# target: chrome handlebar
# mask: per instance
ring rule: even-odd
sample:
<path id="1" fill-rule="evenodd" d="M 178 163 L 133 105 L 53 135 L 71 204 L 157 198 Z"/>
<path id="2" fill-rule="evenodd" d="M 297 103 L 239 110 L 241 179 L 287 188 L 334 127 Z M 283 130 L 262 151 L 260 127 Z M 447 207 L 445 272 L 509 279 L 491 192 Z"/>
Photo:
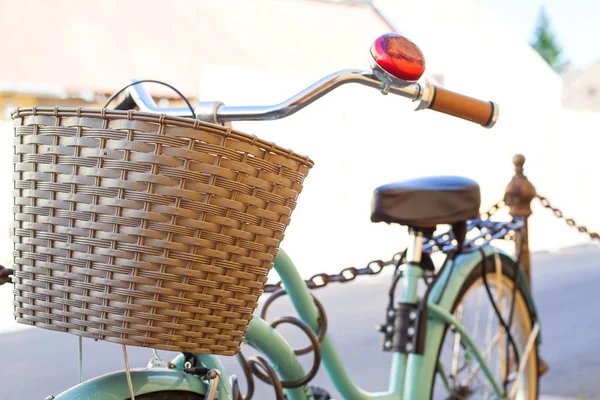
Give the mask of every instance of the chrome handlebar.
<path id="1" fill-rule="evenodd" d="M 433 85 L 428 82 L 401 85 L 396 82 L 388 81 L 375 68 L 371 71 L 351 69 L 336 72 L 323 78 L 307 88 L 279 104 L 262 106 L 227 106 L 220 102 L 198 102 L 194 110 L 195 117 L 200 120 L 213 123 L 222 123 L 234 121 L 249 121 L 272 120 L 284 118 L 297 112 L 336 88 L 348 83 L 357 83 L 379 89 L 382 94 L 392 93 L 419 102 L 417 110 L 427 108 L 430 103 L 433 92 Z M 157 113 L 173 116 L 190 116 L 190 108 L 182 107 L 174 107 L 166 108 L 158 107 L 144 86 L 140 83 L 128 88 L 128 92 L 141 111 Z M 137 81 L 132 79 L 132 83 Z"/>

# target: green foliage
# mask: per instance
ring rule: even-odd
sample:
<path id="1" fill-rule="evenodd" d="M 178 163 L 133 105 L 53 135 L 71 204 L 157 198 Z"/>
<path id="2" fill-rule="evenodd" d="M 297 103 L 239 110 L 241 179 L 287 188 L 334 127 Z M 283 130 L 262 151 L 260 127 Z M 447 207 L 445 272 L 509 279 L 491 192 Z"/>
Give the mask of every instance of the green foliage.
<path id="1" fill-rule="evenodd" d="M 531 45 L 537 52 L 555 71 L 560 72 L 564 64 L 562 60 L 562 50 L 558 44 L 554 33 L 550 27 L 550 21 L 545 9 L 542 7 L 540 11 L 539 20 L 538 24 L 535 30 L 535 38 Z"/>

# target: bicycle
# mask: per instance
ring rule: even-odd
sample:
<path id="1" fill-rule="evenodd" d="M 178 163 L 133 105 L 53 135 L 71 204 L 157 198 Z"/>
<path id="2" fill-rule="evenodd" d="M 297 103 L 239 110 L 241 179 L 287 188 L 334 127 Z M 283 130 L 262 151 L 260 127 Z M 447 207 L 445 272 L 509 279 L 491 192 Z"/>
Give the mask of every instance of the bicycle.
<path id="1" fill-rule="evenodd" d="M 410 239 L 407 249 L 387 262 L 378 261 L 363 269 L 347 268 L 333 279 L 321 274 L 321 287 L 329 281 L 350 281 L 360 274 L 376 274 L 389 265 L 395 267 L 385 316 L 383 350 L 393 353 L 388 391 L 369 394 L 356 386 L 347 373 L 327 333 L 325 312 L 283 249 L 274 258 L 273 265 L 282 281 L 277 285 L 265 285 L 266 280 L 253 275 L 253 290 L 275 291 L 267 304 L 287 293 L 301 319 L 282 318 L 269 326 L 263 318 L 249 317 L 246 332 L 232 332 L 266 356 L 242 361 L 246 373 L 274 386 L 277 399 L 314 399 L 310 384 L 322 361 L 337 391 L 347 399 L 425 399 L 442 397 L 454 399 L 472 398 L 535 399 L 538 393 L 537 346 L 541 342 L 540 327 L 531 293 L 519 264 L 519 256 L 513 257 L 490 245 L 490 241 L 507 237 L 518 241 L 524 222 L 518 219 L 501 223 L 478 219 L 480 204 L 479 185 L 467 178 L 443 176 L 381 186 L 375 190 L 371 221 L 409 226 Z M 14 234 L 23 240 L 16 246 L 15 291 L 18 321 L 63 331 L 76 331 L 70 321 L 86 301 L 93 304 L 92 292 L 110 299 L 96 302 L 97 313 L 77 321 L 100 324 L 108 332 L 108 300 L 127 299 L 122 306 L 132 310 L 122 317 L 128 318 L 144 305 L 128 298 L 135 290 L 126 285 L 119 287 L 111 279 L 130 279 L 112 264 L 121 251 L 114 242 L 120 240 L 127 245 L 126 230 L 106 233 L 102 237 L 113 245 L 103 248 L 110 260 L 108 276 L 88 270 L 85 282 L 69 290 L 80 297 L 73 299 L 49 286 L 72 279 L 95 261 L 96 254 L 83 253 L 97 238 L 82 227 L 64 223 L 38 238 L 25 229 L 41 229 L 61 218 L 72 219 L 84 212 L 65 202 L 79 196 L 55 178 L 33 186 L 24 181 L 55 171 L 58 156 L 68 161 L 85 154 L 92 158 L 76 168 L 87 168 L 93 176 L 103 156 L 122 155 L 113 148 L 98 147 L 97 131 L 117 137 L 124 154 L 136 146 L 126 141 L 118 128 L 128 131 L 128 140 L 146 125 L 170 121 L 197 128 L 200 120 L 214 125 L 214 133 L 228 138 L 234 134 L 229 127 L 231 122 L 278 119 L 291 115 L 341 85 L 354 82 L 416 101 L 418 110 L 430 109 L 492 128 L 499 116 L 498 105 L 454 93 L 420 80 L 426 67 L 419 48 L 401 35 L 389 34 L 379 37 L 371 47 L 371 70 L 343 70 L 327 76 L 279 105 L 259 107 L 230 107 L 214 101 L 180 108 L 158 108 L 139 80 L 133 82 L 109 99 L 109 103 L 124 90 L 129 94 L 115 109 L 139 108 L 140 112 L 47 108 L 19 109 L 12 115 L 22 142 L 16 144 L 17 168 L 22 175 L 15 188 L 26 191 L 55 190 L 66 195 L 45 195 L 34 207 L 18 196 L 19 212 L 41 214 L 40 221 L 30 222 L 24 216 Z M 153 346 L 165 331 L 171 333 L 164 343 L 174 342 L 168 318 L 154 317 L 157 322 L 144 324 L 155 330 L 136 335 L 134 322 L 117 329 L 119 335 L 100 337 L 123 344 L 127 369 L 91 379 L 48 399 L 154 399 L 158 400 L 249 399 L 253 394 L 241 395 L 237 378 L 229 378 L 217 355 L 235 355 L 240 344 L 218 345 L 228 339 L 211 340 L 215 347 L 196 352 L 184 351 L 169 363 L 154 357 L 146 369 L 129 369 L 124 344 Z M 275 330 L 280 323 L 295 323 L 311 340 L 309 348 L 294 351 Z M 35 273 L 41 274 L 63 260 L 64 255 L 82 254 L 80 264 L 54 273 L 56 278 L 34 281 Z M 31 254 L 33 246 L 46 246 L 62 232 L 71 238 L 47 255 Z M 295 356 L 314 351 L 315 363 L 307 375 Z M 47 136 L 66 134 L 70 146 L 81 146 L 76 150 L 39 137 L 46 132 Z M 436 249 L 448 254 L 442 266 L 436 270 L 429 254 Z M 64 199 L 64 211 L 44 211 L 37 206 Z M 93 286 L 111 280 L 116 292 L 103 292 Z M 107 208 L 113 203 L 100 204 L 95 191 L 81 198 Z M 98 219 L 93 208 L 90 223 L 105 223 L 124 214 Z M 216 292 L 224 282 L 210 282 L 215 265 L 204 277 Z M 50 163 L 40 169 L 27 167 L 27 162 Z M 82 329 L 77 335 L 94 337 L 101 334 Z M 78 184 L 99 178 L 90 177 L 71 178 Z M 122 163 L 109 158 L 104 164 L 124 168 Z M 438 225 L 449 225 L 451 230 L 436 235 Z M 151 268 L 136 258 L 132 268 Z M 309 167 L 309 158 L 295 157 L 296 162 Z M 170 315 L 179 317 L 184 311 L 182 307 L 172 309 Z M 126 161 L 145 163 L 148 159 L 124 157 Z M 168 137 L 159 145 L 167 147 L 176 139 Z M 86 233 L 90 238 L 74 241 L 74 235 Z M 181 150 L 170 150 L 173 157 L 188 154 Z M 424 294 L 418 292 L 419 281 L 427 284 Z M 135 284 L 145 285 L 143 276 L 135 276 Z M 115 174 L 111 185 L 123 185 Z M 253 312 L 255 298 L 248 295 L 250 307 Z M 148 257 L 159 257 L 147 246 Z M 122 186 L 117 193 L 121 196 L 129 187 Z M 213 233 L 212 240 L 228 240 Z M 63 119 L 70 119 L 66 129 L 61 126 Z M 401 281 L 403 289 L 399 295 L 395 291 Z M 183 290 L 187 282 L 172 286 Z M 482 311 L 484 297 L 490 307 Z M 144 225 L 150 238 L 152 226 Z M 161 266 L 154 274 L 164 273 L 165 267 Z M 144 301 L 160 295 L 149 293 Z M 51 296 L 60 306 L 49 304 Z M 489 366 L 495 360 L 496 374 Z M 135 339 L 122 340 L 128 333 Z M 258 138 L 246 142 L 255 145 Z M 96 148 L 85 149 L 92 142 Z M 82 126 L 89 128 L 84 136 Z"/>

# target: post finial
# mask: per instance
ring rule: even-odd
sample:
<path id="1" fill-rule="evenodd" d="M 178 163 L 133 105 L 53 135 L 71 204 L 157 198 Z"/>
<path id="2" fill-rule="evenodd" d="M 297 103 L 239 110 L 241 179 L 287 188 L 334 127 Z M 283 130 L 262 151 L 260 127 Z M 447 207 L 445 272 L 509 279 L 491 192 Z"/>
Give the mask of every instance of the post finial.
<path id="1" fill-rule="evenodd" d="M 524 174 L 523 169 L 525 158 L 521 153 L 513 156 L 512 160 L 515 167 L 515 174 L 506 189 L 504 200 L 506 204 L 510 207 L 510 214 L 514 217 L 529 217 L 532 213 L 530 202 L 535 198 L 536 194 L 535 188 Z"/>
<path id="2" fill-rule="evenodd" d="M 512 159 L 513 163 L 515 166 L 515 171 L 516 175 L 523 175 L 523 166 L 525 162 L 525 157 L 521 154 L 515 154 Z"/>

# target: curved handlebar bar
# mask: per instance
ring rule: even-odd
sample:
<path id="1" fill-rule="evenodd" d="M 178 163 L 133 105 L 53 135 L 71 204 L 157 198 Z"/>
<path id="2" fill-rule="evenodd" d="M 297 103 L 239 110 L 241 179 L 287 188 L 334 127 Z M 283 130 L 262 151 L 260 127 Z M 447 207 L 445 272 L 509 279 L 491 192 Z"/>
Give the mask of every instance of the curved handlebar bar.
<path id="1" fill-rule="evenodd" d="M 235 107 L 227 106 L 223 105 L 218 108 L 217 113 L 218 120 L 224 122 L 228 121 L 251 120 L 270 120 L 283 118 L 292 115 L 336 88 L 348 83 L 357 83 L 378 89 L 385 93 L 390 93 L 417 100 L 420 91 L 420 87 L 417 83 L 406 87 L 394 87 L 386 85 L 377 79 L 371 71 L 351 70 L 344 70 L 332 74 L 322 79 L 294 96 L 283 102 L 278 104 L 269 106 Z"/>
<path id="2" fill-rule="evenodd" d="M 371 71 L 352 69 L 339 71 L 323 78 L 307 88 L 281 103 L 273 105 L 259 106 L 227 106 L 220 102 L 199 102 L 194 110 L 194 114 L 197 119 L 208 122 L 220 124 L 235 121 L 255 121 L 280 119 L 292 115 L 336 88 L 348 83 L 357 83 L 378 89 L 384 94 L 392 93 L 419 102 L 415 110 L 430 109 L 477 123 L 486 128 L 491 128 L 497 120 L 499 113 L 498 106 L 492 102 L 486 102 L 448 91 L 438 87 L 427 81 L 420 83 L 399 82 L 387 79 L 381 75 L 381 70 L 375 68 Z M 139 83 L 131 86 L 128 90 L 129 96 L 142 111 L 157 113 L 173 116 L 190 116 L 190 109 L 186 107 L 161 108 L 157 106 L 143 85 Z M 131 104 L 129 97 L 121 104 Z M 132 79 L 132 83 L 138 82 Z"/>
<path id="3" fill-rule="evenodd" d="M 340 86 L 349 83 L 357 83 L 372 87 L 377 88 L 385 94 L 390 93 L 416 100 L 420 98 L 423 91 L 420 85 L 416 83 L 403 87 L 397 87 L 383 83 L 370 71 L 352 69 L 339 71 L 327 76 L 290 98 L 278 104 L 262 106 L 229 106 L 216 102 L 199 102 L 194 112 L 197 118 L 206 121 L 220 123 L 235 121 L 252 121 L 281 119 L 293 114 Z M 170 108 L 162 108 L 157 106 L 150 95 L 141 84 L 133 85 L 128 89 L 131 97 L 142 111 L 153 112 L 174 116 L 184 116 L 189 115 L 189 109 L 184 107 Z"/>
<path id="4" fill-rule="evenodd" d="M 280 119 L 292 115 L 336 88 L 348 83 L 356 83 L 379 89 L 382 94 L 392 93 L 419 102 L 415 110 L 430 109 L 480 124 L 487 128 L 491 128 L 498 118 L 498 106 L 492 102 L 486 102 L 445 90 L 435 86 L 426 80 L 422 83 L 417 83 L 425 70 L 424 58 L 420 50 L 413 42 L 398 34 L 392 33 L 380 36 L 374 43 L 370 51 L 371 71 L 354 69 L 342 70 L 325 77 L 282 103 L 264 106 L 227 106 L 219 102 L 199 102 L 193 112 L 197 119 L 214 123 L 225 123 L 235 121 L 252 121 Z M 143 111 L 164 114 L 172 116 L 188 116 L 191 108 L 161 108 L 156 105 L 150 95 L 139 82 L 133 80 L 128 89 L 128 97 L 117 108 L 131 107 L 132 101 Z"/>

